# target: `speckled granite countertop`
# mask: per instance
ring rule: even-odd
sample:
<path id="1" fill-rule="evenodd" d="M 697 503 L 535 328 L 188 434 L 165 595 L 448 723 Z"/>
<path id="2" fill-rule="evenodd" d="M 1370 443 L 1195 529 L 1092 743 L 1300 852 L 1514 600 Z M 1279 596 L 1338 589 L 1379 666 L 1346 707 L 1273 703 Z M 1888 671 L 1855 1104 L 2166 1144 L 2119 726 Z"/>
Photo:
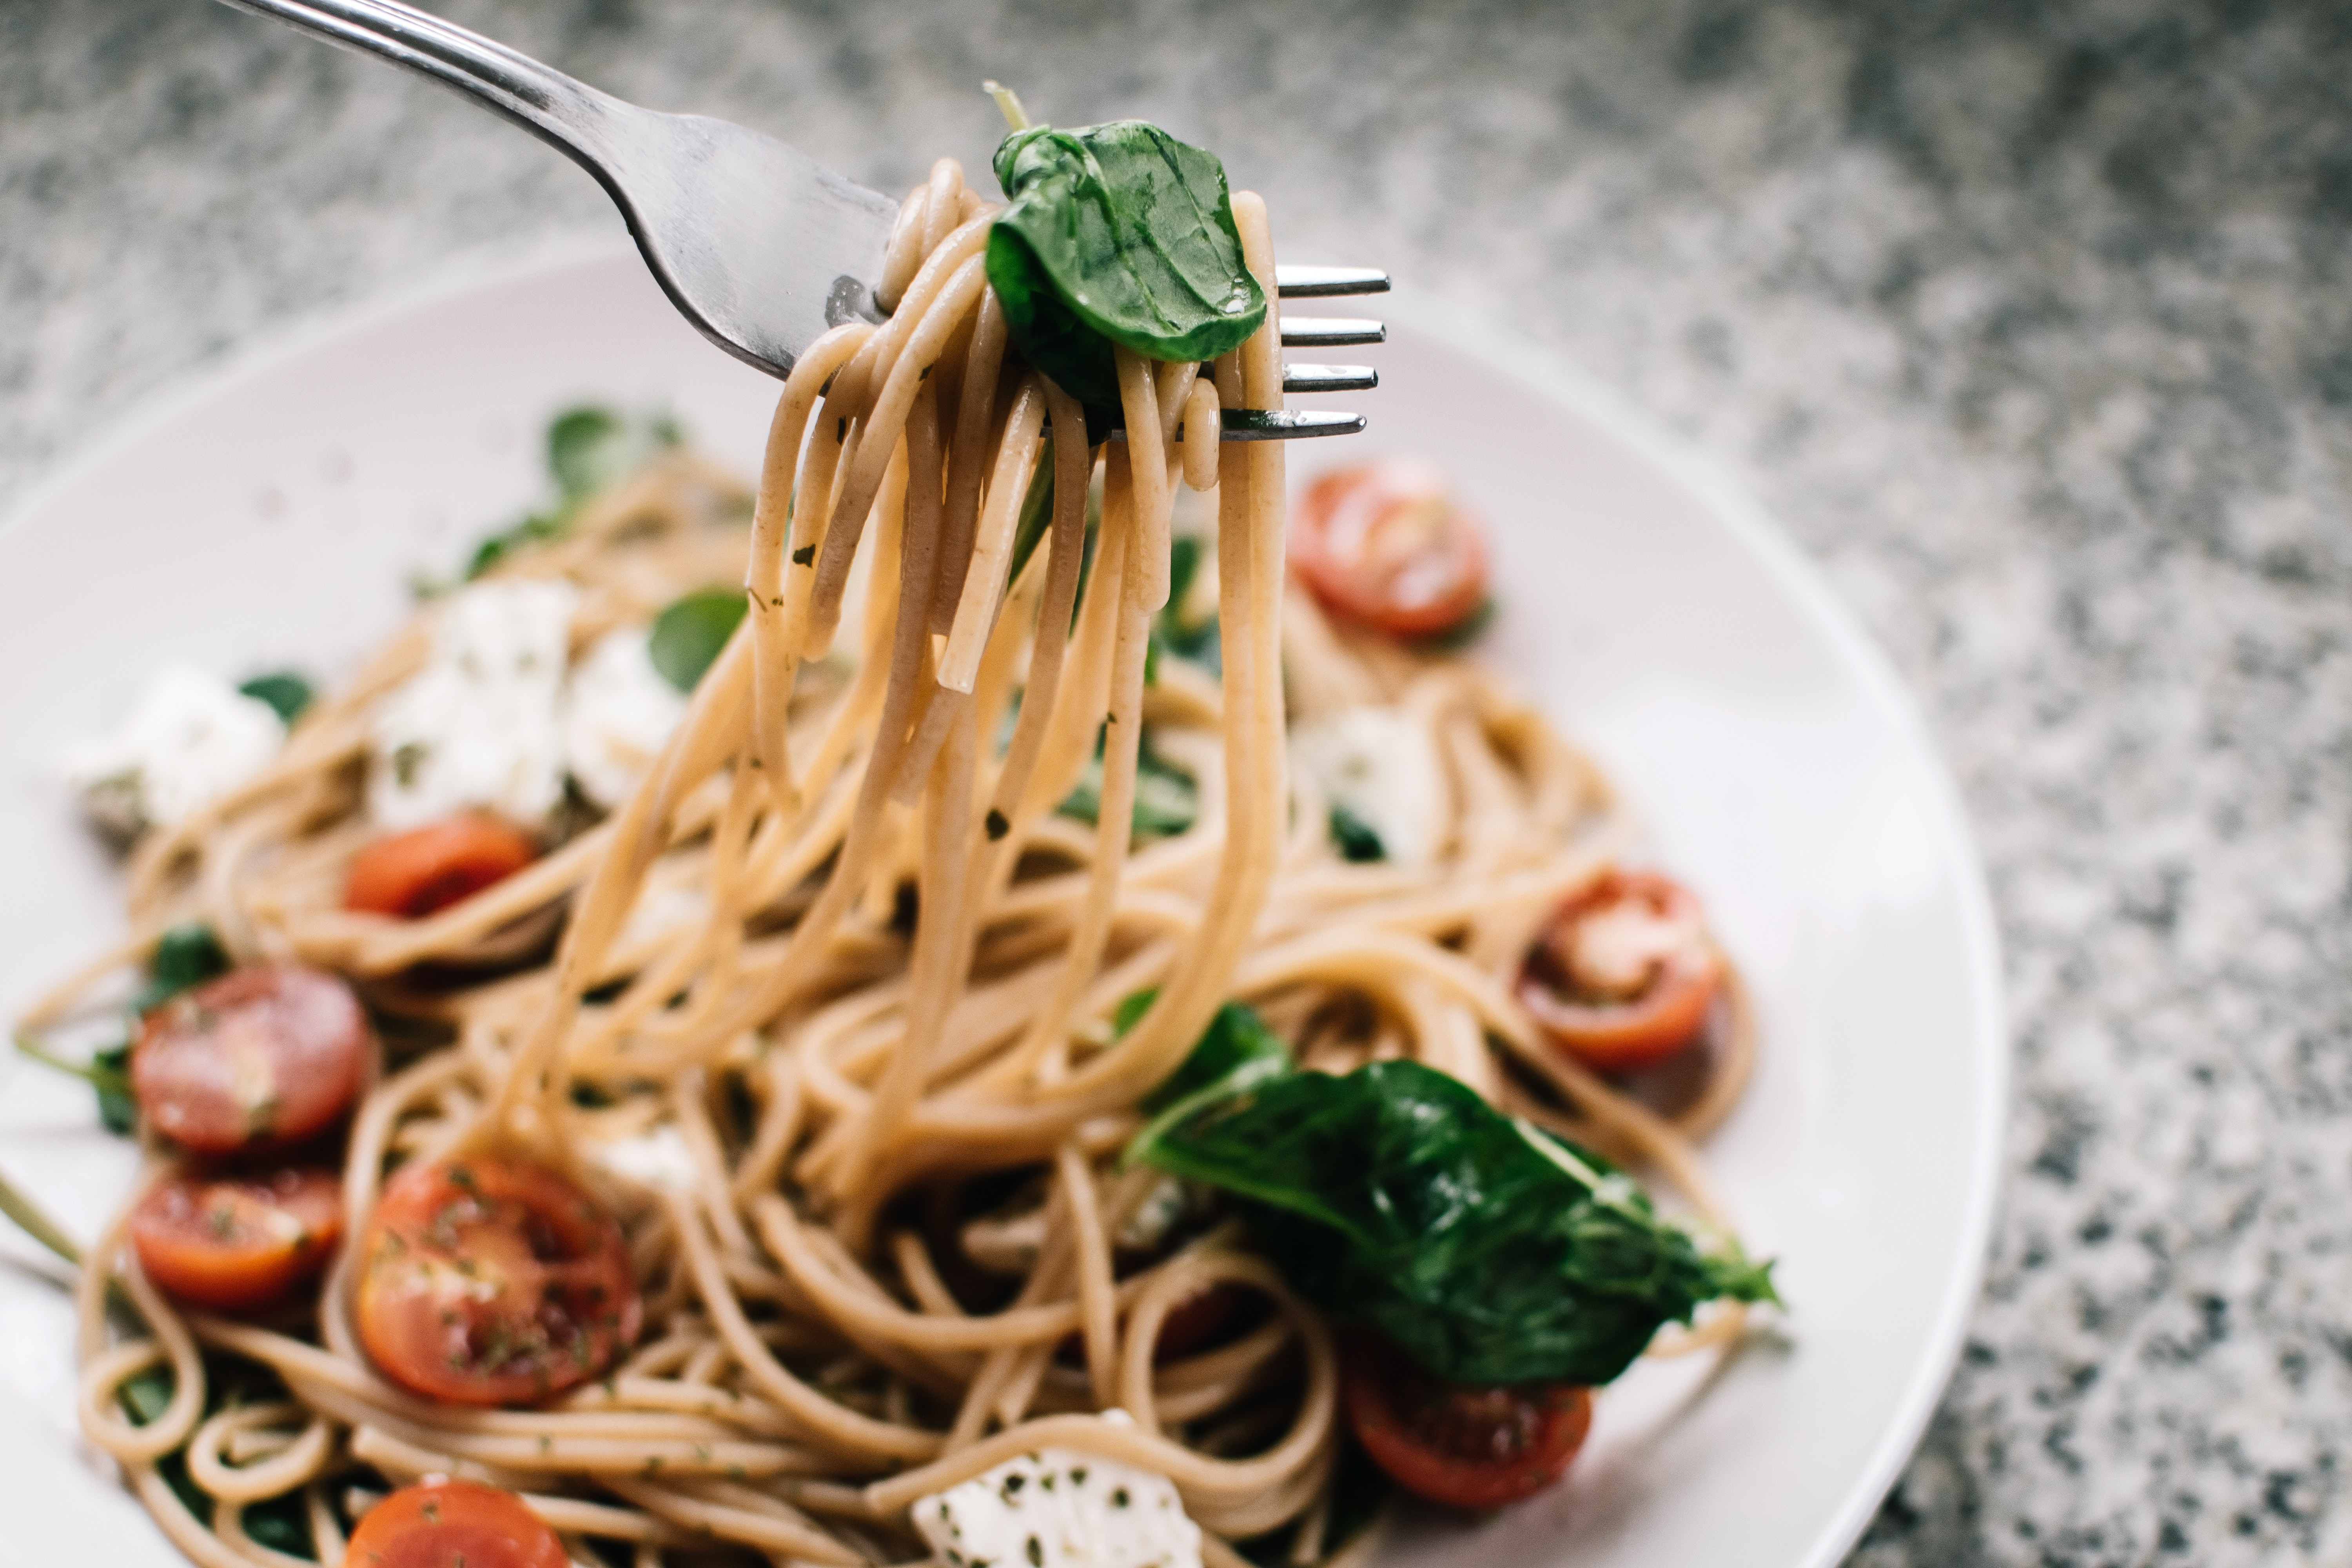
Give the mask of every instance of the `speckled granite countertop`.
<path id="1" fill-rule="evenodd" d="M 2005 1216 L 1966 1355 L 1927 1441 L 1854 1558 L 1860 1564 L 2280 1563 L 2352 1559 L 2352 22 L 2328 5 L 1983 5 L 1966 0 L 1391 4 L 761 4 L 750 0 L 446 0 L 448 12 L 629 97 L 758 124 L 879 185 L 902 186 L 933 148 L 986 156 L 968 95 L 982 74 L 1008 75 L 1066 120 L 1140 112 L 1191 131 L 1267 190 L 1287 236 L 1445 286 L 1610 381 L 1738 469 L 1858 606 L 1917 693 L 1960 778 L 1988 855 L 2006 942 L 2021 1074 Z M 0 0 L 0 500 L 135 397 L 276 322 L 381 289 L 463 247 L 613 221 L 573 168 L 439 92 L 197 0 Z"/>

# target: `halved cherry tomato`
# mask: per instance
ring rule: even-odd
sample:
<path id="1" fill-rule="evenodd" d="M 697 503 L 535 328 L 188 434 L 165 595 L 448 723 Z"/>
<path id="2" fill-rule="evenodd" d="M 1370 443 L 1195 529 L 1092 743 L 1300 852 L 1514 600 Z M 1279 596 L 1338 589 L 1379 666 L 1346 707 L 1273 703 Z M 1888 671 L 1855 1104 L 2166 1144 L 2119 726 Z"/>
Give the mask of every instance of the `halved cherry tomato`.
<path id="1" fill-rule="evenodd" d="M 469 813 L 371 842 L 353 859 L 346 884 L 345 908 L 405 919 L 420 919 L 460 901 L 530 864 L 539 854 L 534 839 L 515 826 L 484 813 Z"/>
<path id="2" fill-rule="evenodd" d="M 513 1493 L 471 1480 L 442 1479 L 404 1487 L 383 1499 L 360 1520 L 342 1559 L 342 1568 L 567 1568 L 569 1559 L 558 1536 Z"/>
<path id="3" fill-rule="evenodd" d="M 279 1302 L 321 1272 L 341 1237 L 343 1210 L 340 1177 L 320 1167 L 288 1167 L 275 1172 L 215 1179 L 184 1173 L 158 1184 L 145 1194 L 131 1213 L 128 1227 L 142 1271 L 160 1289 L 184 1301 L 229 1312 L 247 1311 Z"/>
<path id="4" fill-rule="evenodd" d="M 1520 1500 L 1556 1482 L 1579 1450 L 1590 1427 L 1591 1408 L 1589 1390 L 1570 1384 L 1542 1384 L 1481 1386 L 1449 1384 L 1425 1375 L 1386 1342 L 1366 1337 L 1349 1347 L 1342 1394 L 1352 1429 L 1368 1454 L 1392 1479 L 1428 1501 L 1465 1510 L 1488 1510 Z"/>
<path id="5" fill-rule="evenodd" d="M 170 1000 L 146 1014 L 130 1064 L 133 1091 L 148 1126 L 184 1148 L 202 1153 L 226 1153 L 296 1142 L 325 1129 L 342 1116 L 359 1093 L 370 1048 L 371 1028 L 349 984 L 335 975 L 295 965 L 264 965 L 240 969 Z"/>
<path id="6" fill-rule="evenodd" d="M 392 1380 L 429 1397 L 468 1405 L 540 1400 L 601 1374 L 639 1331 L 642 1308 L 620 1227 L 600 1206 L 567 1178 L 520 1158 L 457 1158 L 404 1169 L 388 1183 L 365 1238 L 356 1306 L 357 1331 L 373 1362 Z"/>
<path id="7" fill-rule="evenodd" d="M 1530 952 L 1517 989 L 1521 1004 L 1561 1047 L 1593 1068 L 1612 1071 L 1650 1067 L 1682 1050 L 1699 1037 L 1721 980 L 1721 961 L 1709 938 L 1696 897 L 1678 883 L 1653 872 L 1612 873 L 1559 906 Z"/>
<path id="8" fill-rule="evenodd" d="M 1459 626 L 1477 612 L 1487 596 L 1488 553 L 1482 528 L 1450 500 L 1441 473 L 1425 464 L 1390 459 L 1325 474 L 1307 490 L 1290 523 L 1289 557 L 1304 584 L 1331 613 L 1399 637 L 1430 637 Z"/>

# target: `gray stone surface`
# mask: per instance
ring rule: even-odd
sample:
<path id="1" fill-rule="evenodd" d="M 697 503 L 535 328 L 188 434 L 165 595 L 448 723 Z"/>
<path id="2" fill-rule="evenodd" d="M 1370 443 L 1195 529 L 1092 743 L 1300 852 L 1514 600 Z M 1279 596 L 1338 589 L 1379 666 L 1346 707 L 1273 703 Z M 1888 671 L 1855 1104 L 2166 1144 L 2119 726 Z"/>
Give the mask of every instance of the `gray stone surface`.
<path id="1" fill-rule="evenodd" d="M 2342 8 L 1891 0 L 1743 6 L 1690 0 L 1536 4 L 754 4 L 750 0 L 448 0 L 450 12 L 628 96 L 759 124 L 867 179 L 899 185 L 938 148 L 984 159 L 991 131 L 971 84 L 995 73 L 1061 120 L 1142 112 L 1213 144 L 1272 197 L 1286 236 L 1439 282 L 1609 380 L 1738 469 L 1861 610 L 1916 690 L 1964 784 L 1993 873 L 2015 1003 L 2020 1089 L 2004 1222 L 1968 1352 L 1925 1446 L 1856 1554 L 1860 1564 L 2289 1563 L 2352 1556 L 2345 1446 L 2352 1435 L 2352 528 L 2345 509 L 2352 407 L 2352 26 Z M 197 0 L 0 0 L 0 497 L 139 395 L 275 323 L 377 290 L 467 245 L 609 221 L 593 189 L 558 157 L 438 93 Z"/>

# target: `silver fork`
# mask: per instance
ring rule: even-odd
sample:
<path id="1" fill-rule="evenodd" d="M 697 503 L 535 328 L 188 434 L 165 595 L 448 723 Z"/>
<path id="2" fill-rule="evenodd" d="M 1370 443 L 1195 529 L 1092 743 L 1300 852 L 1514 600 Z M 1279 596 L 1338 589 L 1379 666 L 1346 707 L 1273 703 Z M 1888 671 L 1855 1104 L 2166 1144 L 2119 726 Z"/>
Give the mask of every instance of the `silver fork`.
<path id="1" fill-rule="evenodd" d="M 655 277 L 677 309 L 721 349 L 779 377 L 823 331 L 854 318 L 879 319 L 871 296 L 899 203 L 841 177 L 793 147 L 725 121 L 649 110 L 608 95 L 488 38 L 396 0 L 223 0 L 226 5 L 285 22 L 332 43 L 399 65 L 462 92 L 562 150 L 593 175 L 617 205 Z M 1271 439 L 1352 433 L 1365 427 L 1360 414 L 1286 409 L 1225 411 L 1223 439 Z M 1282 267 L 1277 280 L 1285 300 L 1385 292 L 1387 276 L 1369 268 Z M 1379 321 L 1284 319 L 1285 346 L 1333 346 L 1382 342 Z M 1378 381 L 1369 366 L 1286 363 L 1285 392 L 1369 391 Z"/>

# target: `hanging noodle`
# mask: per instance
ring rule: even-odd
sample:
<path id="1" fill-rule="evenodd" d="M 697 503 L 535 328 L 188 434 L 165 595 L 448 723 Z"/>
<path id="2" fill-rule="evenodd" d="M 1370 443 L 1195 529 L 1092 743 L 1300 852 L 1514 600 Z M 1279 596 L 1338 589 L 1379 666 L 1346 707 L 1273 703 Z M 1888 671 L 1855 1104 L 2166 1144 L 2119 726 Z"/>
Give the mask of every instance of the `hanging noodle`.
<path id="1" fill-rule="evenodd" d="M 1136 1110 L 1232 996 L 1256 1003 L 1315 1068 L 1416 1056 L 1543 1124 L 1663 1173 L 1707 1219 L 1727 1217 L 1693 1147 L 1740 1092 L 1754 1030 L 1735 976 L 1715 1077 L 1678 1122 L 1546 1049 L 1505 979 L 1549 910 L 1612 864 L 1627 826 L 1603 778 L 1486 673 L 1460 658 L 1409 654 L 1329 623 L 1283 582 L 1284 447 L 1216 442 L 1220 409 L 1281 405 L 1277 321 L 1206 369 L 1117 355 L 1126 438 L 1090 452 L 1077 405 L 1013 358 L 980 259 L 991 212 L 944 159 L 901 208 L 877 292 L 892 319 L 838 328 L 811 346 L 782 389 L 751 516 L 747 617 L 626 807 L 493 889 L 414 923 L 343 913 L 341 873 L 366 833 L 354 780 L 372 705 L 420 665 L 427 635 L 412 626 L 302 723 L 275 767 L 134 857 L 131 942 L 35 1008 L 38 1026 L 178 919 L 208 921 L 237 960 L 299 960 L 353 976 L 378 1007 L 444 1039 L 373 1086 L 349 1138 L 346 1227 L 359 1236 L 394 1159 L 518 1145 L 573 1173 L 622 1215 L 647 1304 L 646 1333 L 611 1376 L 534 1412 L 436 1405 L 384 1382 L 356 1348 L 348 1261 L 329 1279 L 316 1322 L 257 1326 L 176 1310 L 140 1276 L 119 1218 L 91 1251 L 79 1289 L 82 1425 L 194 1561 L 234 1568 L 294 1561 L 253 1541 L 246 1510 L 271 1497 L 300 1498 L 322 1557 L 337 1556 L 354 1498 L 433 1472 L 510 1486 L 559 1532 L 631 1543 L 641 1565 L 684 1543 L 731 1542 L 779 1560 L 848 1564 L 912 1556 L 909 1500 L 1046 1444 L 1127 1459 L 1171 1477 L 1225 1563 L 1228 1540 L 1293 1526 L 1293 1561 L 1359 1562 L 1368 1538 L 1328 1539 L 1337 1379 L 1331 1331 L 1224 1224 L 1136 1253 L 1118 1243 L 1155 1182 L 1116 1163 Z M 567 538 L 510 558 L 499 573 L 567 578 L 584 592 L 574 641 L 633 622 L 741 557 L 732 485 L 675 454 L 588 506 Z M 1286 676 L 1297 712 L 1391 703 L 1424 727 L 1449 783 L 1427 867 L 1347 864 L 1326 841 L 1309 784 L 1286 780 Z M 1165 603 L 1178 487 L 1214 491 L 1214 589 L 1223 674 L 1144 669 L 1153 617 Z M 1043 1211 L 1003 1307 L 977 1311 L 950 1285 L 959 1193 L 1027 1179 Z M 1257 1327 L 1217 1348 L 1161 1361 L 1154 1350 L 1171 1310 L 1212 1285 L 1257 1299 Z M 1146 723 L 1156 752 L 1193 773 L 1200 812 L 1188 830 L 1139 843 L 1132 816 Z M 672 1126 L 692 1156 L 693 1182 L 657 1192 L 592 1157 L 611 1138 Z M 205 1353 L 259 1363 L 287 1394 L 206 1418 Z M 1021 500 L 1048 462 L 1055 502 L 1042 541 L 1013 571 Z M 173 1376 L 169 1406 L 142 1426 L 116 1413 L 125 1382 L 161 1365 Z M 1273 256 L 1263 203 L 1233 198 L 1247 262 L 1273 299 Z M 156 1461 L 175 1450 L 216 1507 L 207 1525 L 160 1479 Z M 831 656 L 861 553 L 868 574 L 853 665 Z M 1100 745 L 1093 828 L 1055 814 Z M 1732 1308 L 1658 1349 L 1719 1343 L 1739 1329 Z M 431 991 L 404 978 L 425 962 L 475 982 Z M 1121 997 L 1157 991 L 1124 1034 L 1104 1022 Z M 562 921 L 552 959 L 525 961 Z M 893 921 L 912 886 L 912 935 Z"/>

